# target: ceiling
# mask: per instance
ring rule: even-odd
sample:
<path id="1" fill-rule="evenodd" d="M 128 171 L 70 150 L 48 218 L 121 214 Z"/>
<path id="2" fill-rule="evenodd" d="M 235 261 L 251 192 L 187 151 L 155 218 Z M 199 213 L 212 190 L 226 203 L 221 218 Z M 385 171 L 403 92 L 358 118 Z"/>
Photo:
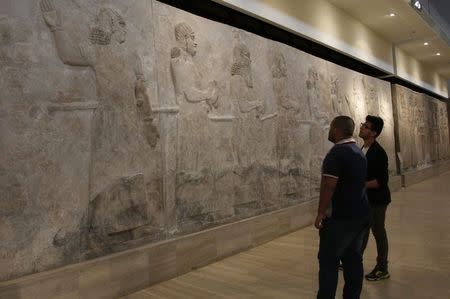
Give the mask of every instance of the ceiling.
<path id="1" fill-rule="evenodd" d="M 450 81 L 450 46 L 427 22 L 423 17 L 410 6 L 408 0 L 329 0 L 327 1 L 339 8 L 371 29 L 384 39 L 388 41 L 425 65 L 431 70 L 436 72 L 446 79 Z M 450 6 L 450 0 L 430 0 L 439 12 L 446 7 Z M 450 18 L 450 9 L 445 12 L 448 16 L 441 14 L 442 19 Z M 392 12 L 396 16 L 389 16 Z M 423 45 L 426 41 L 429 45 Z M 446 19 L 447 24 L 450 20 Z"/>

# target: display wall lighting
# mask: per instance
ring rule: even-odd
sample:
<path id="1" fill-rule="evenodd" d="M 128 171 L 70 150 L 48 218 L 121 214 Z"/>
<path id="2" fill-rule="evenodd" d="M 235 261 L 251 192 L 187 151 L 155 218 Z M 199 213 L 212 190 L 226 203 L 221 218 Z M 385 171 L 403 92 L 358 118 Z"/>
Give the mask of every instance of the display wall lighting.
<path id="1" fill-rule="evenodd" d="M 396 16 L 396 14 L 394 13 L 390 13 L 389 16 L 392 17 Z"/>
<path id="2" fill-rule="evenodd" d="M 424 45 L 427 46 L 430 44 L 428 42 L 424 42 Z"/>
<path id="3" fill-rule="evenodd" d="M 439 56 L 442 54 L 439 52 L 437 52 L 436 55 Z"/>
<path id="4" fill-rule="evenodd" d="M 411 3 L 414 8 L 420 11 L 422 10 L 422 5 L 420 1 L 416 0 L 411 0 Z"/>

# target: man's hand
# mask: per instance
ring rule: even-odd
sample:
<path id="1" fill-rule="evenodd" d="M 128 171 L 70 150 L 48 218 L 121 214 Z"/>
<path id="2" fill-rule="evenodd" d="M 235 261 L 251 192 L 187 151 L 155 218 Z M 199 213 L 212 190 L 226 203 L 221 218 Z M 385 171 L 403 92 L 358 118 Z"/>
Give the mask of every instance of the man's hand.
<path id="1" fill-rule="evenodd" d="M 59 14 L 56 10 L 52 1 L 50 0 L 41 0 L 40 5 L 41 10 L 45 21 L 50 30 L 54 30 L 60 27 L 61 27 L 61 21 L 59 15 Z"/>
<path id="2" fill-rule="evenodd" d="M 325 214 L 318 214 L 315 221 L 315 227 L 318 229 L 322 228 L 322 221 L 325 217 L 326 218 Z"/>

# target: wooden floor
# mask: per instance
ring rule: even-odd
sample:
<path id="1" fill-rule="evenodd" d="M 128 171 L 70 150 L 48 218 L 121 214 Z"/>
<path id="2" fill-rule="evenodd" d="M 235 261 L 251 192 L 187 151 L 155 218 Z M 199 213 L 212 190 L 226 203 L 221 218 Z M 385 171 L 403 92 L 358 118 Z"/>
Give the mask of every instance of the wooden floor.
<path id="1" fill-rule="evenodd" d="M 389 262 L 391 279 L 377 282 L 364 282 L 361 298 L 403 299 L 450 298 L 450 171 L 442 175 L 404 189 L 393 194 L 393 203 L 389 206 L 386 220 L 390 247 Z M 231 257 L 125 297 L 129 299 L 164 298 L 314 298 L 318 285 L 317 280 L 318 264 L 317 260 L 318 238 L 317 230 L 311 226 L 277 239 L 258 247 Z M 365 272 L 370 271 L 375 262 L 375 245 L 372 236 L 364 258 Z M 342 297 L 343 277 L 340 273 L 337 299 Z"/>

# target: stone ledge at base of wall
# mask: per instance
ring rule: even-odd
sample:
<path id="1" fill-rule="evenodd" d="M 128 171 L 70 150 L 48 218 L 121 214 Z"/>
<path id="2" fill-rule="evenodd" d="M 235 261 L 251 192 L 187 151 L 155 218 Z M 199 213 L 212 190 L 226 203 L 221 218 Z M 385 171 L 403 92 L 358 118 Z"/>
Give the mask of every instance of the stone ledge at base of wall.
<path id="1" fill-rule="evenodd" d="M 8 281 L 0 282 L 0 298 L 10 299 L 41 298 L 49 299 L 54 298 L 115 298 L 129 294 L 148 287 L 152 285 L 175 277 L 237 253 L 262 244 L 311 224 L 314 219 L 318 201 L 314 199 L 307 202 L 229 224 L 220 226 L 188 235 L 148 245 L 92 260 L 49 271 L 34 274 Z"/>
<path id="2" fill-rule="evenodd" d="M 427 167 L 422 169 L 405 172 L 402 175 L 403 187 L 407 187 L 414 184 L 418 183 L 427 179 L 441 174 L 449 170 L 450 170 L 450 160 L 446 160 Z"/>
<path id="3" fill-rule="evenodd" d="M 402 178 L 400 175 L 396 175 L 394 176 L 390 176 L 389 179 L 389 188 L 391 192 L 395 192 L 401 190 L 402 186 Z"/>

